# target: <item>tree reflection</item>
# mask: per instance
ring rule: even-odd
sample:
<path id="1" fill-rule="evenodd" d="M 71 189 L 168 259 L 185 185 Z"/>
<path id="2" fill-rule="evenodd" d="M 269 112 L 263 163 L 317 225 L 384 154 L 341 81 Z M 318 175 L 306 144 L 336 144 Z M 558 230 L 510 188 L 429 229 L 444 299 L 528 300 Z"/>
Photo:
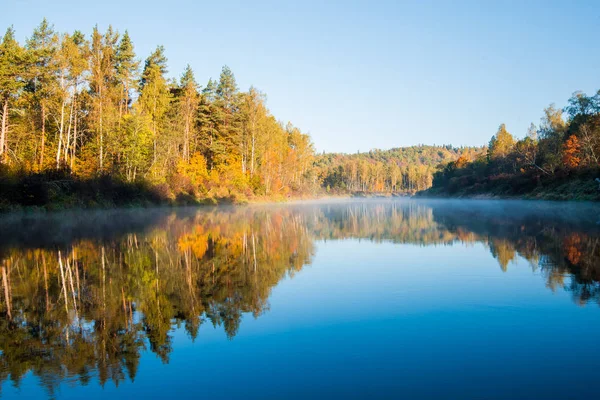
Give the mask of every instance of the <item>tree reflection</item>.
<path id="1" fill-rule="evenodd" d="M 503 271 L 510 269 L 511 263 L 521 257 L 541 273 L 551 290 L 566 289 L 579 304 L 600 301 L 600 229 L 588 212 L 557 213 L 531 206 L 520 207 L 519 212 L 501 212 L 474 202 L 448 206 L 439 202 L 378 202 L 223 209 L 104 213 L 85 219 L 69 216 L 29 219 L 26 233 L 17 233 L 24 222 L 18 218 L 8 219 L 0 239 L 0 351 L 0 381 L 10 379 L 16 386 L 27 372 L 32 372 L 52 396 L 63 379 L 75 379 L 84 385 L 95 375 L 103 386 L 108 380 L 118 384 L 126 379 L 134 380 L 143 350 L 150 350 L 166 363 L 172 351 L 172 327 L 181 325 L 193 340 L 198 339 L 200 326 L 207 322 L 224 330 L 230 339 L 238 332 L 243 315 L 259 316 L 269 308 L 268 301 L 272 288 L 286 276 L 292 276 L 312 261 L 315 241 L 353 238 L 424 246 L 480 243 L 487 247 Z"/>

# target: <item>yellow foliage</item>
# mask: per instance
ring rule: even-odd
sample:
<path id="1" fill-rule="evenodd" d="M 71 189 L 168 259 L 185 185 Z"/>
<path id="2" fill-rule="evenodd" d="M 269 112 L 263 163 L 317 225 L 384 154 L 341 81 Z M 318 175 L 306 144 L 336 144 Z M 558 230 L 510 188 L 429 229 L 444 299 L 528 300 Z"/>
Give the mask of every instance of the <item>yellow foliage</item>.
<path id="1" fill-rule="evenodd" d="M 196 187 L 200 187 L 204 188 L 205 182 L 209 179 L 209 175 L 207 169 L 207 165 L 205 157 L 201 153 L 197 152 L 192 155 L 189 163 L 182 159 L 179 160 L 177 164 L 177 172 L 189 178 L 192 184 Z"/>

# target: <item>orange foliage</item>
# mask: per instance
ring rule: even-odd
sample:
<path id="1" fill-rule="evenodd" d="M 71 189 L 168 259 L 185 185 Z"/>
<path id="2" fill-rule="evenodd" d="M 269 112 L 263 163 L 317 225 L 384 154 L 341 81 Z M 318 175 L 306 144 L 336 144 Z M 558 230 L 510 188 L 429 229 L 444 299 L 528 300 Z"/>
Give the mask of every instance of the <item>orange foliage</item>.
<path id="1" fill-rule="evenodd" d="M 460 169 L 464 168 L 468 164 L 470 160 L 464 155 L 462 155 L 456 160 L 455 165 L 456 169 Z"/>
<path id="2" fill-rule="evenodd" d="M 576 167 L 580 164 L 581 160 L 579 156 L 580 149 L 581 145 L 580 146 L 579 140 L 576 135 L 571 135 L 563 145 L 563 162 L 567 167 L 572 168 Z"/>

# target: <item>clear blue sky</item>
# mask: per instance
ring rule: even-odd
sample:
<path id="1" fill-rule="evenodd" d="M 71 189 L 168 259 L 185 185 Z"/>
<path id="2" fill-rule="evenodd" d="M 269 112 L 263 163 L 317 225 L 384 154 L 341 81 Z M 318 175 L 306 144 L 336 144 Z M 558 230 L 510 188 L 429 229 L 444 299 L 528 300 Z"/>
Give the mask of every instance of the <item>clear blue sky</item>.
<path id="1" fill-rule="evenodd" d="M 223 64 L 229 65 L 243 90 L 253 85 L 267 94 L 269 107 L 276 117 L 293 123 L 311 135 L 318 151 L 352 152 L 419 144 L 479 145 L 487 142 L 503 121 L 514 135 L 523 137 L 530 122 L 538 123 L 544 107 L 553 102 L 562 107 L 575 89 L 591 93 L 600 88 L 600 1 L 305 1 L 168 1 L 4 0 L 0 17 L 0 30 L 12 24 L 22 41 L 45 16 L 61 31 L 81 30 L 88 34 L 96 23 L 103 30 L 110 24 L 120 31 L 129 30 L 140 58 L 145 58 L 158 43 L 166 46 L 170 75 L 179 76 L 187 63 L 191 65 L 199 82 L 205 84 L 209 77 L 217 78 Z"/>

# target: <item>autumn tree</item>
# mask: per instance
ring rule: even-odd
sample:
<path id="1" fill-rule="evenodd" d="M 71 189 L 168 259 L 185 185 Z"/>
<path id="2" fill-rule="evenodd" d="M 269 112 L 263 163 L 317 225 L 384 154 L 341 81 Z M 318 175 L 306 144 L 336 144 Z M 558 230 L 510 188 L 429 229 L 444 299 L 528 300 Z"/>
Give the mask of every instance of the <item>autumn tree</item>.
<path id="1" fill-rule="evenodd" d="M 539 131 L 540 137 L 539 147 L 542 158 L 541 162 L 545 170 L 554 173 L 560 166 L 562 162 L 561 150 L 565 133 L 567 126 L 563 118 L 562 110 L 558 109 L 552 104 L 544 109 L 544 115 L 541 122 Z"/>
<path id="2" fill-rule="evenodd" d="M 513 148 L 515 141 L 514 137 L 506 130 L 505 124 L 501 124 L 497 132 L 490 141 L 488 148 L 488 156 L 490 160 L 494 160 L 503 158 L 507 156 Z"/>
<path id="3" fill-rule="evenodd" d="M 148 116 L 151 122 L 151 127 L 153 138 L 153 150 L 152 165 L 155 171 L 154 176 L 156 177 L 157 171 L 161 170 L 160 161 L 164 164 L 167 160 L 158 160 L 159 153 L 166 154 L 169 150 L 166 148 L 159 148 L 159 144 L 168 146 L 163 135 L 166 122 L 165 117 L 170 105 L 171 98 L 167 81 L 165 75 L 167 72 L 167 59 L 164 53 L 164 47 L 158 46 L 154 52 L 146 59 L 140 83 L 140 109 L 143 114 Z"/>
<path id="4" fill-rule="evenodd" d="M 566 167 L 571 168 L 575 168 L 579 166 L 581 159 L 579 156 L 580 148 L 581 146 L 578 139 L 576 135 L 571 135 L 566 141 L 563 146 L 563 162 Z"/>

